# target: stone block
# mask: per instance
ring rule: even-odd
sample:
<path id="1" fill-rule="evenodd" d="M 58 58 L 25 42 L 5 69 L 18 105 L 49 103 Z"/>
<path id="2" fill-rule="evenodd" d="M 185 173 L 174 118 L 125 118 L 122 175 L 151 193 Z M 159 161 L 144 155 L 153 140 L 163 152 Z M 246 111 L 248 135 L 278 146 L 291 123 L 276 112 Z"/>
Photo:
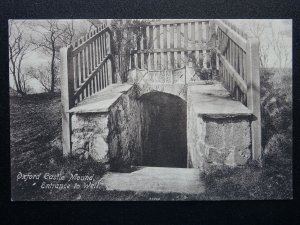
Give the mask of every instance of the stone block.
<path id="1" fill-rule="evenodd" d="M 108 145 L 105 139 L 107 138 L 101 134 L 97 133 L 93 135 L 92 136 L 89 141 L 89 154 L 95 161 L 100 162 L 107 163 L 109 159 L 108 152 Z"/>

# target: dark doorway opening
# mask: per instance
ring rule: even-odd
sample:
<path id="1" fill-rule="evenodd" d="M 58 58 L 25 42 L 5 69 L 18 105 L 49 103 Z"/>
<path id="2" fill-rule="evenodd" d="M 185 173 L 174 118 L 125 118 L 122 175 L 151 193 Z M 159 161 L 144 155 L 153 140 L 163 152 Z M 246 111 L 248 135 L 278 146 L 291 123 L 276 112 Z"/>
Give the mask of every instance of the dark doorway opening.
<path id="1" fill-rule="evenodd" d="M 144 94 L 140 99 L 141 104 L 142 134 L 142 165 L 145 166 L 170 167 L 176 167 L 187 168 L 187 108 L 186 101 L 177 96 L 170 94 L 159 92 L 150 92 L 152 93 Z"/>

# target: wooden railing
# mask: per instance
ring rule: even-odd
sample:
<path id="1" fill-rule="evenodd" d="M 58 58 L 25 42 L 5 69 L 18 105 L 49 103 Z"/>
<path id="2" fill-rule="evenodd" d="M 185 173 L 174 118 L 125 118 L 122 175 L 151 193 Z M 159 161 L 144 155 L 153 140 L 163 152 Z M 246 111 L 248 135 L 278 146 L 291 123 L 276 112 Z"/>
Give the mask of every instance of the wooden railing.
<path id="1" fill-rule="evenodd" d="M 111 54 L 112 34 L 109 28 L 104 25 L 83 37 L 71 45 L 61 49 L 61 91 L 63 111 L 63 118 L 62 122 L 63 132 L 63 147 L 65 156 L 71 152 L 71 124 L 69 110 L 84 99 L 98 92 L 110 84 L 115 82 L 114 73 L 114 65 L 113 58 Z"/>
<path id="2" fill-rule="evenodd" d="M 128 34 L 134 41 L 137 44 L 133 50 L 132 49 L 129 68 L 135 68 L 153 70 L 176 69 L 186 65 L 193 60 L 202 67 L 206 68 L 210 68 L 211 65 L 210 60 L 210 52 L 213 47 L 213 43 L 210 42 L 210 29 L 209 20 L 172 20 L 169 22 L 155 22 L 150 25 L 146 25 L 140 28 L 141 30 L 141 36 L 138 36 L 129 29 Z"/>
<path id="3" fill-rule="evenodd" d="M 131 51 L 129 65 L 119 71 L 120 78 L 132 68 L 145 69 L 149 71 L 162 71 L 173 70 L 184 67 L 190 62 L 204 68 L 215 68 L 210 57 L 213 50 L 217 50 L 217 60 L 214 61 L 224 84 L 233 97 L 240 101 L 253 112 L 254 120 L 251 124 L 253 159 L 261 159 L 261 127 L 260 104 L 260 91 L 258 41 L 226 20 L 173 20 L 169 22 L 157 22 L 141 27 L 141 36 L 137 36 L 132 30 L 128 30 L 129 39 L 133 39 L 136 44 Z M 63 110 L 63 142 L 64 154 L 69 154 L 71 150 L 71 124 L 69 110 L 84 99 L 98 92 L 110 84 L 116 82 L 115 73 L 115 65 L 122 64 L 122 56 L 119 56 L 118 63 L 114 62 L 111 54 L 112 42 L 112 31 L 107 27 L 102 26 L 73 44 L 61 49 L 61 90 Z M 174 83 L 175 79 L 174 73 L 169 76 L 166 71 L 163 75 L 159 72 L 159 76 L 166 82 Z M 217 47 L 215 42 L 216 38 L 218 42 Z"/>
<path id="4" fill-rule="evenodd" d="M 261 155 L 261 123 L 260 100 L 260 88 L 259 65 L 259 43 L 257 39 L 246 33 L 238 28 L 233 24 L 225 20 L 215 20 L 215 24 L 218 43 L 217 52 L 218 50 L 217 59 L 217 69 L 219 69 L 219 73 L 224 84 L 224 85 L 234 98 L 240 101 L 250 109 L 254 116 L 254 120 L 251 124 L 252 144 L 252 155 L 254 159 L 260 159 Z"/>

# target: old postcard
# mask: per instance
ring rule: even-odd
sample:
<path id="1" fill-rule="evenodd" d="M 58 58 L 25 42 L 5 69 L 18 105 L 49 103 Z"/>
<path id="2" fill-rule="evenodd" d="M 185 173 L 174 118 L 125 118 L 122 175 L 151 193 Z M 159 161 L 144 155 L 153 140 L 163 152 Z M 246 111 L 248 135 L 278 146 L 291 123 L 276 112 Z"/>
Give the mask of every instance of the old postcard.
<path id="1" fill-rule="evenodd" d="M 292 199 L 292 52 L 292 19 L 249 19 L 245 20 L 205 19 L 98 19 L 50 20 L 9 20 L 10 124 L 11 186 L 11 201 L 18 201 L 82 201 L 105 201 L 225 200 Z"/>

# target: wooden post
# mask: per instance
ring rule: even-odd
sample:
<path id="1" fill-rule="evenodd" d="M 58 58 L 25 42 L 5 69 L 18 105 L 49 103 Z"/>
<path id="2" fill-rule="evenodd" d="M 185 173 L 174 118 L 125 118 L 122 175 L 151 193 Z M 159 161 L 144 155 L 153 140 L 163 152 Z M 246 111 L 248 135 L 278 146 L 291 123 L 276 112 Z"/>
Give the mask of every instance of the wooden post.
<path id="1" fill-rule="evenodd" d="M 249 38 L 247 41 L 246 61 L 247 85 L 247 106 L 252 112 L 254 116 L 254 121 L 252 121 L 251 126 L 252 148 L 252 159 L 261 162 L 261 122 L 260 99 L 260 87 L 259 64 L 259 41 L 255 38 Z"/>
<path id="2" fill-rule="evenodd" d="M 74 91 L 74 80 L 73 71 L 72 46 L 68 47 L 65 47 L 60 50 L 61 64 L 61 69 L 60 67 L 61 75 L 61 91 L 62 113 L 62 139 L 63 155 L 65 156 L 70 155 L 72 151 L 71 138 L 71 116 L 69 112 L 68 114 L 68 110 L 74 106 L 74 101 L 73 97 Z"/>

